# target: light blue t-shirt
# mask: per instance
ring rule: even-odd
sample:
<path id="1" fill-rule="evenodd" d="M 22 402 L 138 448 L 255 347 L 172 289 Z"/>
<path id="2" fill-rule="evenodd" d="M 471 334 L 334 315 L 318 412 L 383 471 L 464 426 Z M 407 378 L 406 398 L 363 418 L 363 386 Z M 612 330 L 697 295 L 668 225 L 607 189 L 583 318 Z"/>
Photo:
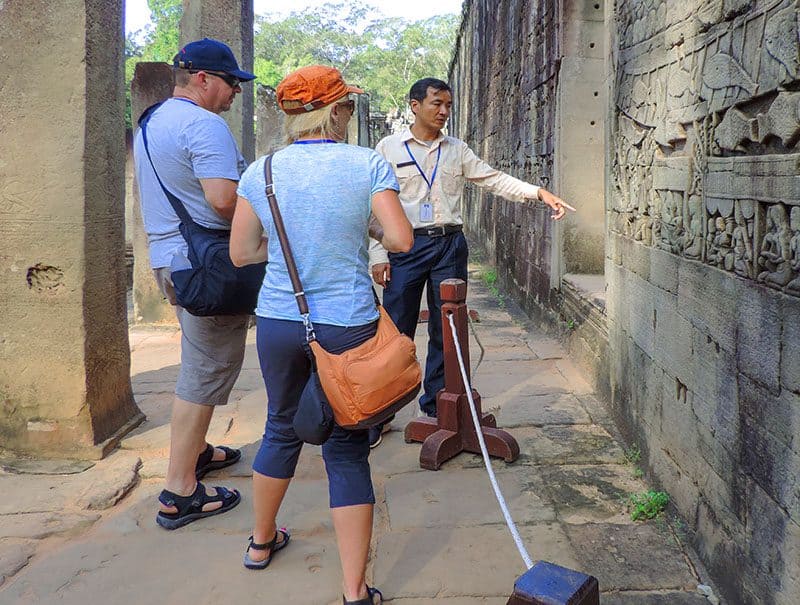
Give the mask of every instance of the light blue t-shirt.
<path id="1" fill-rule="evenodd" d="M 164 185 L 183 202 L 193 220 L 206 227 L 217 229 L 230 229 L 230 223 L 217 214 L 206 201 L 199 179 L 210 178 L 223 178 L 238 181 L 246 163 L 227 124 L 223 118 L 186 100 L 171 98 L 155 111 L 147 125 L 148 145 L 153 162 Z M 151 268 L 170 267 L 174 255 L 186 256 L 187 246 L 179 231 L 180 221 L 155 177 L 152 166 L 147 156 L 139 128 L 134 139 L 134 152 L 136 176 L 139 189 L 144 227 L 148 236 Z"/>
<path id="2" fill-rule="evenodd" d="M 373 149 L 338 143 L 293 144 L 273 155 L 273 174 L 275 193 L 309 307 L 312 322 L 343 326 L 358 326 L 372 322 L 378 318 L 368 267 L 368 222 L 371 211 L 371 199 L 374 194 L 386 190 L 400 191 L 392 167 Z M 261 317 L 299 321 L 300 315 L 265 193 L 264 157 L 250 166 L 242 176 L 237 193 L 249 201 L 261 221 L 268 240 L 268 265 L 255 313 Z"/>

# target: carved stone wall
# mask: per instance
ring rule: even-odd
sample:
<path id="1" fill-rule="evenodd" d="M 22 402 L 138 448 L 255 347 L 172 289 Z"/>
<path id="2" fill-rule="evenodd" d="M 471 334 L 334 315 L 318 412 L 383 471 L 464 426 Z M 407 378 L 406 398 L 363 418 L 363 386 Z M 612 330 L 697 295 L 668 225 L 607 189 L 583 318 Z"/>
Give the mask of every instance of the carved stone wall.
<path id="1" fill-rule="evenodd" d="M 549 187 L 553 179 L 554 143 L 559 47 L 556 0 L 515 0 L 505 1 L 473 0 L 465 2 L 464 15 L 450 74 L 450 82 L 454 91 L 454 113 L 449 126 L 454 135 L 466 141 L 476 153 L 497 168 L 524 180 Z M 553 294 L 551 286 L 553 234 L 548 212 L 540 206 L 510 203 L 469 184 L 462 213 L 469 232 L 484 243 L 504 285 L 511 290 L 530 312 L 535 312 L 538 304 L 547 304 Z"/>
<path id="2" fill-rule="evenodd" d="M 727 603 L 786 605 L 800 603 L 800 173 L 800 50 L 797 0 L 609 0 L 609 4 L 571 0 L 467 0 L 451 73 L 456 105 L 451 130 L 498 167 L 524 179 L 562 188 L 563 169 L 582 151 L 578 144 L 562 159 L 559 149 L 564 129 L 580 123 L 593 108 L 561 104 L 567 85 L 566 58 L 590 30 L 573 21 L 594 19 L 593 10 L 605 10 L 605 75 L 609 95 L 605 120 L 605 310 L 591 318 L 576 317 L 575 324 L 595 322 L 603 353 L 588 356 L 598 391 L 605 394 L 628 439 L 642 448 L 651 478 L 666 489 L 694 535 L 694 546 L 716 579 Z M 510 203 L 470 188 L 463 213 L 471 234 L 485 243 L 505 288 L 534 316 L 556 316 L 568 306 L 569 290 L 559 279 L 569 248 L 581 240 L 552 227 L 545 211 Z M 581 215 L 587 203 L 575 199 Z"/>
<path id="3" fill-rule="evenodd" d="M 618 0 L 611 13 L 613 102 L 610 108 L 608 255 L 606 263 L 612 402 L 637 440 L 648 448 L 650 466 L 694 529 L 699 552 L 719 580 L 730 603 L 800 603 L 800 353 L 800 97 L 797 0 L 695 0 L 678 2 Z"/>

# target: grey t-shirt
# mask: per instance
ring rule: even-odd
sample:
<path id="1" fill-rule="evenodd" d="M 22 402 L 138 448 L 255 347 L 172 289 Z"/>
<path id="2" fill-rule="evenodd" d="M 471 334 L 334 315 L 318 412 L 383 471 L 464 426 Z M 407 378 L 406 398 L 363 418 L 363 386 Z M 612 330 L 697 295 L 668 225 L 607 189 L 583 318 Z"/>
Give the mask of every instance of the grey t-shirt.
<path id="1" fill-rule="evenodd" d="M 224 178 L 237 181 L 246 167 L 246 163 L 227 124 L 223 118 L 185 99 L 171 98 L 155 111 L 147 125 L 148 145 L 153 162 L 164 185 L 181 200 L 194 220 L 205 227 L 230 230 L 230 223 L 218 215 L 206 201 L 199 178 Z M 147 156 L 139 128 L 134 139 L 135 166 L 145 230 L 148 236 L 151 265 L 153 269 L 170 266 L 175 255 L 186 256 L 187 246 L 179 231 L 179 220 L 157 180 Z"/>

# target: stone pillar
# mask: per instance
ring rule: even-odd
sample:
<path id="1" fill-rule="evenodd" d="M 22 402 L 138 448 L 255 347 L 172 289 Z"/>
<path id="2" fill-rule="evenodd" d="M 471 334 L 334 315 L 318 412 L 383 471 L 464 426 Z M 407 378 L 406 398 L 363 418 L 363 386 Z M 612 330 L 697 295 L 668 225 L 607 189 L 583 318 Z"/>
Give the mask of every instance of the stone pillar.
<path id="1" fill-rule="evenodd" d="M 183 13 L 180 23 L 180 37 L 181 45 L 205 37 L 217 39 L 228 45 L 234 53 L 241 69 L 249 72 L 253 72 L 253 25 L 254 19 L 253 0 L 183 0 Z M 237 98 L 230 110 L 222 114 L 228 123 L 246 160 L 251 163 L 254 159 L 255 138 L 254 133 L 254 83 L 250 82 L 242 85 L 242 92 Z"/>
<path id="2" fill-rule="evenodd" d="M 132 238 L 134 261 L 133 290 L 134 314 L 134 323 L 176 322 L 174 308 L 165 300 L 154 279 L 149 259 L 148 243 L 142 220 L 138 186 L 134 179 L 131 192 L 133 201 L 132 218 Z M 150 106 L 171 96 L 174 84 L 174 80 L 172 67 L 166 63 L 158 62 L 142 62 L 137 64 L 131 84 L 131 110 L 132 122 L 136 130 L 137 122 L 143 111 Z"/>
<path id="3" fill-rule="evenodd" d="M 551 275 L 554 287 L 560 287 L 560 278 L 564 273 L 601 274 L 604 269 L 605 214 L 604 203 L 604 130 L 606 98 L 604 51 L 605 42 L 604 21 L 604 0 L 564 0 L 560 5 L 561 13 L 559 21 L 562 25 L 562 57 L 558 81 L 557 116 L 554 171 L 555 185 L 554 191 L 561 197 L 578 208 L 578 212 L 568 217 L 555 231 L 554 244 L 556 251 L 561 249 L 561 265 Z M 557 252 L 552 258 L 559 259 Z"/>
<path id="4" fill-rule="evenodd" d="M 357 96 L 355 112 L 348 124 L 347 141 L 350 144 L 369 147 L 369 110 L 370 106 L 368 94 L 361 94 Z"/>
<path id="5" fill-rule="evenodd" d="M 99 0 L 8 0 L 0 3 L 0 62 L 6 90 L 0 97 L 3 133 L 0 137 L 0 353 L 0 442 L 6 450 L 43 457 L 100 458 L 143 418 L 132 397 L 127 329 L 124 257 L 124 176 L 125 154 L 122 3 Z"/>
<path id="6" fill-rule="evenodd" d="M 370 146 L 369 126 L 370 102 L 369 94 L 360 94 L 357 99 L 357 116 L 356 116 L 358 124 L 358 145 L 366 147 Z"/>
<path id="7" fill-rule="evenodd" d="M 257 158 L 274 152 L 283 147 L 283 132 L 284 114 L 278 106 L 274 88 L 258 84 L 256 100 L 256 130 L 255 153 Z"/>

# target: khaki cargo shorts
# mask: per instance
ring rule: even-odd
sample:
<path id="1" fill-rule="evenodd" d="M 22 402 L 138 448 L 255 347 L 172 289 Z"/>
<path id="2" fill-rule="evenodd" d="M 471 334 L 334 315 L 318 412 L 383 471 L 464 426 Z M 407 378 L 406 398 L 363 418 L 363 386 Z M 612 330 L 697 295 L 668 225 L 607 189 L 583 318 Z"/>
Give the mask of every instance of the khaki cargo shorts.
<path id="1" fill-rule="evenodd" d="M 164 296 L 174 306 L 181 329 L 181 363 L 175 390 L 176 397 L 189 402 L 204 405 L 225 405 L 242 367 L 249 319 L 250 315 L 197 317 L 177 305 L 169 267 L 154 270 L 156 280 Z"/>

